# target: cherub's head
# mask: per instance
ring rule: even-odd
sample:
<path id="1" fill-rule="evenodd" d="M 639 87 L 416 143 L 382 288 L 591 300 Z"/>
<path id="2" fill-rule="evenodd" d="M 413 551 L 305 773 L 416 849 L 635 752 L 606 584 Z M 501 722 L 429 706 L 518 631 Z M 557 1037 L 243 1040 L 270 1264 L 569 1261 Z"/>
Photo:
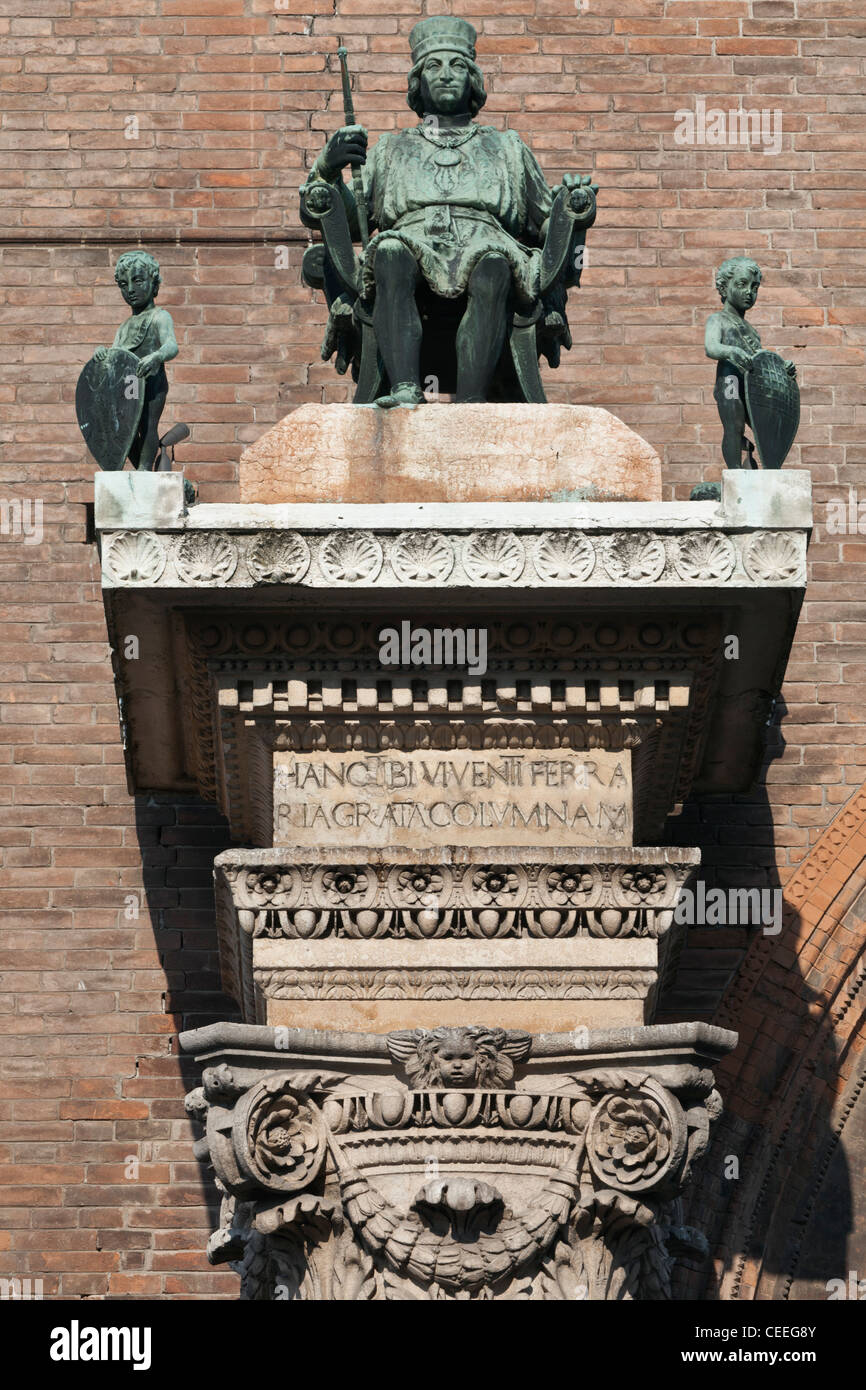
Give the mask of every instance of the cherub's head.
<path id="1" fill-rule="evenodd" d="M 414 1089 L 449 1088 L 502 1088 L 511 1083 L 514 1073 L 514 1061 L 526 1057 L 531 1045 L 530 1035 L 521 1031 L 470 1025 L 461 1027 L 442 1026 L 432 1030 L 421 1029 L 396 1031 L 387 1035 L 388 1048 L 393 1060 L 404 1063 Z"/>
<path id="2" fill-rule="evenodd" d="M 134 311 L 138 312 L 154 299 L 158 291 L 160 283 L 160 270 L 158 261 L 151 254 L 141 250 L 133 250 L 122 254 L 118 259 L 115 268 L 115 277 L 124 299 Z"/>
<path id="3" fill-rule="evenodd" d="M 434 1073 L 439 1083 L 445 1086 L 467 1087 L 475 1084 L 479 1066 L 477 1041 L 469 1028 L 439 1028 L 431 1034 L 427 1050 L 431 1077 Z"/>
<path id="4" fill-rule="evenodd" d="M 715 285 L 723 302 L 729 302 L 743 313 L 754 305 L 762 278 L 762 272 L 756 261 L 749 257 L 739 256 L 726 259 L 715 272 Z"/>

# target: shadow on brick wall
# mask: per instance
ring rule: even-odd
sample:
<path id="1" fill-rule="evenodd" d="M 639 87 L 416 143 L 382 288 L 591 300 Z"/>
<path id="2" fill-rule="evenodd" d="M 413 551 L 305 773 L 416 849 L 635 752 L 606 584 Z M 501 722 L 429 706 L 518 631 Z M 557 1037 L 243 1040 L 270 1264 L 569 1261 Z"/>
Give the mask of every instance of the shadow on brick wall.
<path id="1" fill-rule="evenodd" d="M 169 1202 L 175 1206 L 206 1203 L 208 1230 L 201 1233 L 202 1259 L 207 1234 L 219 1224 L 219 1197 L 208 1169 L 195 1164 L 192 1145 L 199 1133 L 186 1114 L 181 1096 L 201 1083 L 199 1068 L 191 1061 L 178 1055 L 176 1037 L 180 1031 L 240 1017 L 236 1002 L 222 992 L 213 894 L 213 860 L 230 842 L 227 824 L 215 807 L 196 798 L 154 794 L 135 797 L 136 829 L 141 853 L 145 899 L 153 935 L 166 977 L 164 1012 L 171 1031 L 171 1057 L 163 1059 L 162 1074 L 173 1079 L 170 1095 L 160 1095 L 158 1087 L 151 1101 L 150 1134 L 159 1142 L 160 1135 L 186 1146 L 186 1162 L 181 1157 L 174 1166 Z M 197 1279 L 225 1280 L 225 1275 L 196 1275 Z"/>
<path id="2" fill-rule="evenodd" d="M 685 1220 L 705 1233 L 710 1250 L 706 1259 L 686 1258 L 674 1284 L 680 1298 L 713 1298 L 721 1296 L 747 1299 L 826 1298 L 827 1280 L 847 1277 L 853 1218 L 850 1166 L 830 1113 L 841 1063 L 832 1014 L 821 1004 L 824 980 L 801 947 L 801 915 L 785 902 L 777 864 L 784 861 L 785 825 L 780 825 L 767 794 L 767 771 L 785 752 L 782 723 L 788 710 L 780 699 L 768 724 L 764 767 L 754 792 L 720 802 L 690 802 L 669 829 L 672 839 L 701 847 L 702 865 L 692 890 L 721 888 L 727 901 L 733 889 L 759 888 L 763 919 L 757 924 L 732 921 L 690 927 L 675 980 L 662 1001 L 664 1020 L 700 1018 L 739 1033 L 739 1045 L 718 1069 L 718 1085 L 726 1107 L 685 1204 Z"/>

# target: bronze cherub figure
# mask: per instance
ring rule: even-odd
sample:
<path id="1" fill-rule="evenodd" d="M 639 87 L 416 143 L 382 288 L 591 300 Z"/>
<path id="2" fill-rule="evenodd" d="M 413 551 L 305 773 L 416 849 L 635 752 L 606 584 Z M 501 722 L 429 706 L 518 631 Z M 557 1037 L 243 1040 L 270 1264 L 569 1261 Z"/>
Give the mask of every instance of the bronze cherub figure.
<path id="1" fill-rule="evenodd" d="M 705 335 L 705 354 L 718 362 L 714 394 L 723 428 L 722 452 L 727 468 L 756 467 L 752 441 L 744 434 L 747 423 L 753 434 L 763 468 L 780 468 L 795 438 L 799 420 L 799 393 L 794 362 L 762 349 L 758 331 L 746 321 L 746 314 L 755 303 L 763 275 L 755 259 L 739 256 L 726 259 L 716 270 L 715 282 L 723 307 L 708 318 Z"/>
<path id="2" fill-rule="evenodd" d="M 179 354 L 171 313 L 154 304 L 160 285 L 160 264 L 150 253 L 137 249 L 122 253 L 115 266 L 115 279 L 131 313 L 118 328 L 111 347 L 99 346 L 80 375 L 76 393 L 76 408 L 80 428 L 92 453 L 103 468 L 114 470 L 123 468 L 127 456 L 136 470 L 153 470 L 160 449 L 159 424 L 169 391 L 165 364 Z"/>

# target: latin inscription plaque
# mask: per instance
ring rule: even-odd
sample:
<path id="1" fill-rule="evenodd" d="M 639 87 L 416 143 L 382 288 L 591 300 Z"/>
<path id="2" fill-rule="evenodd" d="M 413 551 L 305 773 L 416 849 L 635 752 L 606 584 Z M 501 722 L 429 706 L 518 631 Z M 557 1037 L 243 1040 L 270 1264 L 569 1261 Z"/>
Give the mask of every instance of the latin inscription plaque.
<path id="1" fill-rule="evenodd" d="M 554 750 L 417 750 L 410 752 L 279 752 L 275 757 L 274 821 L 275 844 L 330 846 L 352 843 L 374 846 L 397 845 L 421 849 L 458 843 L 473 846 L 516 844 L 631 845 L 632 823 L 631 752 L 588 751 Z"/>

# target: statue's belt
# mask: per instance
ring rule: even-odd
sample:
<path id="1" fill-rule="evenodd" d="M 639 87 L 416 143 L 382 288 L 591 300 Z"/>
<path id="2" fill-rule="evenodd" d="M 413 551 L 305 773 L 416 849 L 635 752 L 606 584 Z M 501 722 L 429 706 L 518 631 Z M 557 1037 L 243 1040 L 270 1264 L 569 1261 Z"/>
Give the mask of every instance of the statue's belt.
<path id="1" fill-rule="evenodd" d="M 479 222 L 490 226 L 507 235 L 511 235 L 492 214 L 481 210 L 444 203 L 445 204 L 431 204 L 424 208 L 412 211 L 401 215 L 390 228 L 383 229 L 383 231 L 399 231 L 418 224 L 426 224 L 431 220 L 443 223 L 452 218 Z"/>

